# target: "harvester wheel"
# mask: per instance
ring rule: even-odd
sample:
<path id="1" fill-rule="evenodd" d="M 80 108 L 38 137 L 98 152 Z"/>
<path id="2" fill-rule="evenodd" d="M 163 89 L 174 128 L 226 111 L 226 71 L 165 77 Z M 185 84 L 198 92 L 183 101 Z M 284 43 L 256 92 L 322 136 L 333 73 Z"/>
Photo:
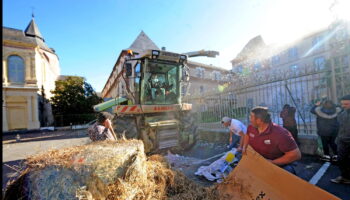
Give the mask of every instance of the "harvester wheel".
<path id="1" fill-rule="evenodd" d="M 118 136 L 119 138 L 125 131 L 125 136 L 127 139 L 134 138 L 138 139 L 138 134 L 136 126 L 135 119 L 133 118 L 124 117 L 116 116 L 113 120 L 113 126 L 114 130 Z"/>
<path id="2" fill-rule="evenodd" d="M 196 143 L 198 139 L 197 127 L 195 119 L 193 114 L 189 112 L 185 112 L 182 114 L 181 123 L 181 131 L 180 144 L 181 146 L 184 150 L 188 150 L 192 148 Z"/>

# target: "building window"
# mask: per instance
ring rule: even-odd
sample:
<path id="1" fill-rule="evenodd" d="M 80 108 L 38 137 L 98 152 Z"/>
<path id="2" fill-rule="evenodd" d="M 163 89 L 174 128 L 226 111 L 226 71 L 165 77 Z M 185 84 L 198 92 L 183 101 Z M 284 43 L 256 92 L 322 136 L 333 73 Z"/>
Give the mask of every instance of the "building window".
<path id="1" fill-rule="evenodd" d="M 204 78 L 204 71 L 206 70 L 202 69 L 204 68 L 198 67 L 196 69 L 196 77 L 200 78 Z"/>
<path id="2" fill-rule="evenodd" d="M 254 67 L 253 67 L 255 71 L 257 71 L 261 69 L 261 66 L 260 62 L 256 62 L 254 65 Z"/>
<path id="3" fill-rule="evenodd" d="M 182 86 L 182 96 L 186 95 L 187 91 L 187 86 Z"/>
<path id="4" fill-rule="evenodd" d="M 324 70 L 325 68 L 325 63 L 326 65 L 325 60 L 325 59 L 322 55 L 322 57 L 318 57 L 314 59 L 314 66 L 316 70 Z"/>
<path id="5" fill-rule="evenodd" d="M 227 74 L 226 79 L 225 81 L 229 81 L 233 78 L 233 74 L 231 74 L 233 72 L 229 72 L 231 73 L 229 74 Z"/>
<path id="6" fill-rule="evenodd" d="M 297 65 L 291 65 L 290 67 L 290 71 L 292 76 L 297 76 L 299 73 L 298 74 L 299 70 L 299 66 Z"/>
<path id="7" fill-rule="evenodd" d="M 204 92 L 204 87 L 201 85 L 199 89 L 200 89 L 200 93 L 203 94 Z"/>
<path id="8" fill-rule="evenodd" d="M 342 63 L 344 67 L 348 66 L 349 65 L 350 57 L 349 55 L 346 55 L 342 57 Z"/>
<path id="9" fill-rule="evenodd" d="M 242 74 L 243 72 L 243 65 L 239 65 L 234 68 L 234 72 L 239 73 L 237 74 Z"/>
<path id="10" fill-rule="evenodd" d="M 273 56 L 271 60 L 271 64 L 274 66 L 278 65 L 280 62 L 280 58 L 277 54 L 276 56 Z"/>
<path id="11" fill-rule="evenodd" d="M 221 80 L 221 73 L 217 71 L 214 71 L 213 74 L 214 78 L 213 76 L 214 80 Z"/>
<path id="12" fill-rule="evenodd" d="M 288 51 L 288 55 L 289 59 L 296 59 L 298 56 L 298 52 L 296 47 L 292 47 L 294 48 L 290 48 Z"/>
<path id="13" fill-rule="evenodd" d="M 8 57 L 8 79 L 10 83 L 24 83 L 24 76 L 25 70 L 24 61 L 21 57 L 14 55 L 12 55 Z"/>

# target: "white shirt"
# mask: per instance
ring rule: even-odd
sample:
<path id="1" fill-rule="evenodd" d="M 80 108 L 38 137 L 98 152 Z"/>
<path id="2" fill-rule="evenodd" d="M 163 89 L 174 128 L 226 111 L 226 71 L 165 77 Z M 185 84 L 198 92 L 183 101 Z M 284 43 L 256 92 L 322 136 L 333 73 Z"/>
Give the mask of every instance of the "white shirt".
<path id="1" fill-rule="evenodd" d="M 247 129 L 247 127 L 241 122 L 235 119 L 233 119 L 232 118 L 231 123 L 229 127 L 229 130 L 233 132 L 236 135 L 240 136 L 239 133 L 240 132 L 242 131 L 244 135 L 245 133 L 246 135 Z"/>

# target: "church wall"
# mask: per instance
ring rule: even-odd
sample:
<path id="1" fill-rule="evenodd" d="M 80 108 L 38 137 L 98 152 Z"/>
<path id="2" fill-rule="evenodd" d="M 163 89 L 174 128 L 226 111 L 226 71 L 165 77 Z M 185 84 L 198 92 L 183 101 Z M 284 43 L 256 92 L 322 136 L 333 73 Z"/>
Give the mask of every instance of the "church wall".
<path id="1" fill-rule="evenodd" d="M 3 87 L 2 92 L 3 96 L 2 101 L 3 106 L 2 110 L 3 124 L 2 131 L 8 131 L 22 129 L 40 129 L 39 113 L 41 115 L 40 119 L 45 119 L 44 126 L 49 125 L 53 122 L 53 118 L 52 114 L 51 105 L 47 102 L 42 103 L 41 92 L 41 86 L 44 86 L 46 99 L 52 97 L 52 95 L 50 91 L 55 89 L 55 82 L 60 73 L 60 69 L 58 57 L 54 54 L 42 49 L 34 43 L 30 43 L 26 36 L 19 30 L 3 28 L 4 33 L 7 36 L 3 40 Z M 22 58 L 24 62 L 24 83 L 10 83 L 8 77 L 8 57 L 12 55 L 16 55 Z M 42 107 L 40 111 L 38 107 Z"/>
<path id="2" fill-rule="evenodd" d="M 59 64 L 57 56 L 49 52 L 39 49 L 36 50 L 35 58 L 36 74 L 38 82 L 37 83 L 40 92 L 43 85 L 44 87 L 45 94 L 47 99 L 51 98 L 53 96 L 50 91 L 55 89 L 55 82 L 57 79 L 60 73 L 59 66 Z"/>

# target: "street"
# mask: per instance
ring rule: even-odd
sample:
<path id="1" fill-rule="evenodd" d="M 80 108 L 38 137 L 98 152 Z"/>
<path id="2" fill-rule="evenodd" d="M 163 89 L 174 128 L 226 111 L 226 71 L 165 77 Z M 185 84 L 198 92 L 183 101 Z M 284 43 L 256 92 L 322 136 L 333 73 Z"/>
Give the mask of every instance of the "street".
<path id="1" fill-rule="evenodd" d="M 3 192 L 7 182 L 17 175 L 16 171 L 20 169 L 24 166 L 24 159 L 29 156 L 42 153 L 51 149 L 56 149 L 86 144 L 91 141 L 89 139 L 86 135 L 86 130 L 77 130 L 75 131 L 59 131 L 49 132 L 30 134 L 21 135 L 21 142 L 16 142 L 15 135 L 11 136 L 3 136 L 3 157 L 2 188 Z"/>
<path id="2" fill-rule="evenodd" d="M 86 144 L 90 141 L 86 134 L 86 130 L 69 130 L 65 131 L 59 131 L 21 135 L 21 142 L 16 142 L 15 136 L 3 136 L 3 175 L 2 189 L 4 193 L 7 181 L 14 179 L 17 176 L 16 171 L 24 167 L 23 162 L 26 157 L 44 152 L 50 149 L 55 149 Z M 217 159 L 216 155 L 226 151 L 225 145 L 219 145 L 211 143 L 202 142 L 198 142 L 193 149 L 181 155 L 190 158 L 204 160 L 202 163 L 190 166 L 184 165 L 177 169 L 183 172 L 188 177 L 195 182 L 204 186 L 209 186 L 213 184 L 202 177 L 195 176 L 194 173 L 200 165 L 208 165 Z M 336 166 L 331 165 L 323 176 L 319 180 L 316 185 L 325 190 L 337 196 L 342 199 L 348 199 L 350 192 L 350 186 L 346 185 L 331 183 L 329 180 L 339 175 L 339 171 Z M 299 161 L 296 170 L 299 177 L 306 181 L 309 181 L 324 163 L 313 156 L 304 155 L 301 161 Z M 205 160 L 211 157 L 212 159 Z"/>

